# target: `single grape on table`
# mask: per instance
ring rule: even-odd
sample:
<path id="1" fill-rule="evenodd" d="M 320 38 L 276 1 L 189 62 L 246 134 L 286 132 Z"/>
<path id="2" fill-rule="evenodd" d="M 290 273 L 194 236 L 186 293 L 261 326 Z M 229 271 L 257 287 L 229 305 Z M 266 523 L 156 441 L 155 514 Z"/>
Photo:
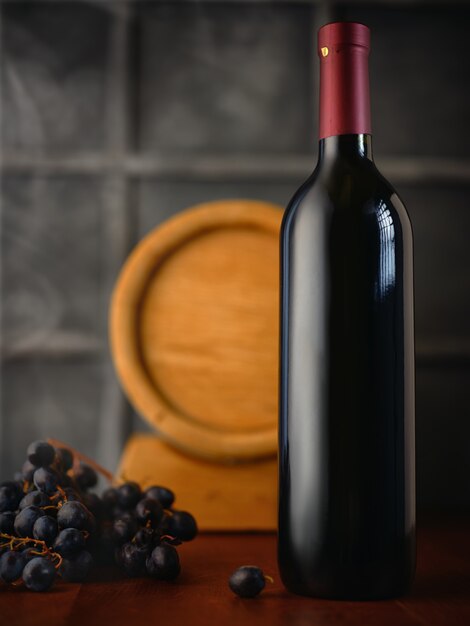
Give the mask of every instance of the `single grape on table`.
<path id="1" fill-rule="evenodd" d="M 265 587 L 266 581 L 274 582 L 270 576 L 266 576 L 260 568 L 252 565 L 247 565 L 240 567 L 233 572 L 229 579 L 229 587 L 237 596 L 244 598 L 253 598 L 260 594 Z"/>

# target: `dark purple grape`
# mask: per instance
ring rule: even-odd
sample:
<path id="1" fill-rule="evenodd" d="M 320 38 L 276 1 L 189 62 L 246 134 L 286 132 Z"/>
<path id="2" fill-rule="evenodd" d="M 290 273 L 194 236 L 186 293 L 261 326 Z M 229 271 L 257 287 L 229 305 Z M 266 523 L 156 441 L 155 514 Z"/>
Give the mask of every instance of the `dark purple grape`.
<path id="1" fill-rule="evenodd" d="M 14 527 L 15 534 L 21 537 L 32 537 L 33 529 L 35 523 L 38 518 L 44 516 L 45 514 L 43 510 L 34 506 L 28 506 L 18 513 L 15 518 Z"/>
<path id="2" fill-rule="evenodd" d="M 23 464 L 21 473 L 22 475 L 23 480 L 27 481 L 28 482 L 32 482 L 34 473 L 36 471 L 37 467 L 34 465 L 28 460 Z"/>
<path id="3" fill-rule="evenodd" d="M 93 564 L 93 558 L 89 551 L 83 550 L 72 558 L 64 558 L 59 569 L 60 574 L 63 579 L 68 582 L 82 582 L 86 579 Z"/>
<path id="4" fill-rule="evenodd" d="M 14 532 L 14 523 L 16 515 L 16 512 L 10 511 L 6 511 L 0 514 L 0 532 L 12 535 Z"/>
<path id="5" fill-rule="evenodd" d="M 118 567 L 122 567 L 122 549 L 121 551 L 122 546 L 115 546 L 114 553 L 114 562 Z"/>
<path id="6" fill-rule="evenodd" d="M 97 495 L 93 493 L 85 493 L 82 499 L 84 504 L 88 509 L 96 518 L 101 519 L 104 513 L 104 509 L 103 504 L 101 498 Z"/>
<path id="7" fill-rule="evenodd" d="M 33 479 L 34 484 L 38 490 L 48 495 L 52 495 L 56 491 L 58 486 L 60 482 L 60 478 L 57 472 L 49 468 L 45 467 L 40 467 L 34 472 Z"/>
<path id="8" fill-rule="evenodd" d="M 74 457 L 71 451 L 65 448 L 56 448 L 55 453 L 56 451 L 56 458 L 60 467 L 63 472 L 66 472 L 72 468 L 74 460 Z"/>
<path id="9" fill-rule="evenodd" d="M 124 509 L 131 509 L 135 507 L 142 496 L 142 493 L 140 487 L 137 483 L 133 482 L 127 482 L 118 487 L 117 491 L 118 495 L 118 505 Z"/>
<path id="10" fill-rule="evenodd" d="M 24 557 L 24 560 L 25 564 L 27 563 L 34 558 L 37 558 L 38 554 L 38 552 L 37 548 L 27 545 L 22 548 L 23 549 L 19 548 Z"/>
<path id="11" fill-rule="evenodd" d="M 110 565 L 114 564 L 114 553 L 116 546 L 113 536 L 113 528 L 105 526 L 101 531 L 94 554 L 98 562 L 103 565 Z"/>
<path id="12" fill-rule="evenodd" d="M 0 484 L 0 512 L 10 511 L 14 511 L 18 509 L 18 505 L 23 496 L 22 486 L 18 483 L 13 481 L 7 481 Z"/>
<path id="13" fill-rule="evenodd" d="M 0 579 L 7 583 L 12 583 L 20 578 L 25 564 L 25 559 L 23 553 L 21 552 L 9 550 L 0 557 Z"/>
<path id="14" fill-rule="evenodd" d="M 138 522 L 145 526 L 148 522 L 153 527 L 157 527 L 163 516 L 163 509 L 161 505 L 158 501 L 148 498 L 144 498 L 138 502 L 135 511 Z"/>
<path id="15" fill-rule="evenodd" d="M 57 535 L 58 531 L 58 525 L 56 519 L 48 515 L 38 518 L 34 524 L 33 529 L 33 537 L 38 540 L 45 541 L 48 546 L 52 545 Z"/>
<path id="16" fill-rule="evenodd" d="M 112 487 L 108 487 L 110 488 L 105 489 L 101 497 L 104 508 L 107 514 L 109 515 L 117 504 L 118 500 L 118 496 L 117 489 Z"/>
<path id="17" fill-rule="evenodd" d="M 265 587 L 265 576 L 260 568 L 253 566 L 242 566 L 233 572 L 229 579 L 229 587 L 235 594 L 243 598 L 252 598 L 258 595 Z"/>
<path id="18" fill-rule="evenodd" d="M 170 523 L 171 515 L 166 511 L 165 511 L 159 526 L 159 530 L 161 531 L 161 534 L 169 534 Z"/>
<path id="19" fill-rule="evenodd" d="M 146 560 L 148 553 L 144 548 L 140 548 L 136 544 L 130 543 L 125 543 L 121 548 L 121 552 L 120 563 L 128 575 L 132 577 L 143 576 L 146 572 Z"/>
<path id="20" fill-rule="evenodd" d="M 177 538 L 183 541 L 189 541 L 194 539 L 198 533 L 198 529 L 196 521 L 192 515 L 185 511 L 175 511 L 171 517 L 165 519 L 165 526 L 164 531 L 168 534 Z"/>
<path id="21" fill-rule="evenodd" d="M 28 446 L 27 453 L 28 460 L 37 467 L 47 467 L 54 461 L 55 457 L 55 451 L 53 447 L 48 443 L 44 441 L 35 441 Z"/>
<path id="22" fill-rule="evenodd" d="M 0 487 L 7 486 L 11 488 L 17 492 L 17 493 L 22 495 L 24 494 L 23 487 L 23 481 L 9 480 L 8 481 L 4 481 L 0 482 Z"/>
<path id="23" fill-rule="evenodd" d="M 149 498 L 155 500 L 159 502 L 163 508 L 168 509 L 171 507 L 175 499 L 174 493 L 170 490 L 164 487 L 158 486 L 150 486 L 145 492 L 145 498 Z"/>
<path id="24" fill-rule="evenodd" d="M 58 525 L 60 529 L 73 528 L 80 530 L 89 530 L 92 524 L 92 517 L 89 511 L 81 502 L 75 501 L 69 501 L 62 505 L 58 511 L 57 516 Z"/>
<path id="25" fill-rule="evenodd" d="M 130 516 L 134 519 L 136 519 L 135 514 L 135 508 L 134 510 L 124 509 L 123 508 L 119 506 L 114 506 L 111 512 L 111 518 L 115 520 L 117 519 L 126 518 Z"/>
<path id="26" fill-rule="evenodd" d="M 151 528 L 140 528 L 136 533 L 133 539 L 135 545 L 141 548 L 145 548 L 147 551 L 151 549 L 156 546 L 159 542 L 159 535 Z"/>
<path id="27" fill-rule="evenodd" d="M 85 548 L 85 539 L 82 532 L 74 528 L 68 528 L 59 532 L 53 546 L 55 551 L 59 553 L 62 557 L 70 558 L 76 555 Z"/>
<path id="28" fill-rule="evenodd" d="M 138 523 L 135 515 L 135 511 L 130 511 L 124 510 L 126 511 L 121 511 L 119 517 L 116 517 L 115 520 L 120 519 L 132 522 L 138 525 Z"/>
<path id="29" fill-rule="evenodd" d="M 61 482 L 60 484 L 62 488 L 74 488 L 75 491 L 75 486 L 72 478 L 69 474 L 61 472 Z"/>
<path id="30" fill-rule="evenodd" d="M 44 507 L 52 504 L 48 496 L 44 493 L 38 490 L 34 490 L 26 494 L 21 500 L 19 504 L 19 510 L 23 510 L 25 508 L 29 506 Z"/>
<path id="31" fill-rule="evenodd" d="M 48 590 L 52 585 L 54 581 L 56 573 L 55 567 L 49 559 L 41 557 L 36 557 L 29 561 L 24 567 L 22 576 L 26 587 L 31 590 L 40 592 Z"/>
<path id="32" fill-rule="evenodd" d="M 121 515 L 122 515 L 123 511 L 117 504 L 118 500 L 118 495 L 117 490 L 113 487 L 108 487 L 102 494 L 103 513 L 106 519 L 115 519 Z"/>
<path id="33" fill-rule="evenodd" d="M 138 525 L 135 519 L 131 516 L 124 517 L 118 519 L 114 521 L 113 526 L 113 537 L 116 544 L 120 545 L 130 541 L 134 536 L 138 529 Z"/>
<path id="34" fill-rule="evenodd" d="M 154 578 L 161 580 L 173 580 L 180 574 L 180 565 L 178 553 L 175 548 L 167 544 L 162 544 L 155 547 L 151 554 L 147 558 L 146 563 L 147 573 Z"/>
<path id="35" fill-rule="evenodd" d="M 98 479 L 97 475 L 94 469 L 88 465 L 81 462 L 76 470 L 75 468 L 73 475 L 76 482 L 81 490 L 86 490 L 97 485 Z"/>

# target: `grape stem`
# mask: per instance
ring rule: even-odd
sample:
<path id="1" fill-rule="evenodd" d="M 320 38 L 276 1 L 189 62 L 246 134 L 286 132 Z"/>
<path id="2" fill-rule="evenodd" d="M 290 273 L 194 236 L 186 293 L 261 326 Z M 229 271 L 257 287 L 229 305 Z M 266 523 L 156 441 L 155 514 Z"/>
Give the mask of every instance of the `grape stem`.
<path id="1" fill-rule="evenodd" d="M 0 532 L 0 539 L 7 540 L 0 544 L 0 548 L 9 546 L 10 550 L 14 550 L 29 543 L 34 545 L 35 549 L 38 545 L 42 550 L 33 550 L 32 553 L 42 557 L 47 556 L 51 558 L 51 560 L 58 560 L 55 564 L 55 568 L 58 569 L 62 563 L 62 556 L 48 547 L 45 541 L 27 537 L 23 538 L 14 536 L 6 533 Z"/>
<path id="2" fill-rule="evenodd" d="M 59 507 L 55 505 L 49 505 L 41 507 L 40 508 L 45 511 L 50 509 L 57 510 Z"/>
<path id="3" fill-rule="evenodd" d="M 106 478 L 108 482 L 112 483 L 114 479 L 113 474 L 104 468 L 96 462 L 71 446 L 53 438 L 48 438 L 48 443 L 53 446 L 57 448 L 64 448 L 68 450 L 73 454 L 75 459 L 79 459 L 90 466 L 96 471 Z"/>

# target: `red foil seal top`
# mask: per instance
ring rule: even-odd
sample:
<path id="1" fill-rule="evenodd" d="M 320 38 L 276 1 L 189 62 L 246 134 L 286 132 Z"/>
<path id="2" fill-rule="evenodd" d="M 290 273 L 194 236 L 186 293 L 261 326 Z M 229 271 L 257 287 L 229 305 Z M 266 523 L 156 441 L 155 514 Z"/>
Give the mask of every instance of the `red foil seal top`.
<path id="1" fill-rule="evenodd" d="M 368 56 L 370 48 L 370 32 L 368 27 L 362 24 L 350 22 L 337 22 L 325 25 L 318 31 L 318 52 L 320 59 L 320 116 L 319 135 L 321 139 L 331 136 L 350 134 L 371 134 L 368 65 Z"/>

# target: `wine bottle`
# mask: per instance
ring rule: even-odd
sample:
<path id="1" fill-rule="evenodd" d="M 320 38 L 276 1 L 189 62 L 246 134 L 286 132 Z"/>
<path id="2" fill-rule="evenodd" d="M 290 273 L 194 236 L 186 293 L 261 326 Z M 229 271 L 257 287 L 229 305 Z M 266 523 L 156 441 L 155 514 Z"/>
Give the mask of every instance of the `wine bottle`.
<path id="1" fill-rule="evenodd" d="M 283 582 L 290 591 L 311 596 L 343 599 L 369 599 L 399 596 L 410 588 L 415 568 L 414 326 L 412 229 L 405 207 L 392 187 L 379 173 L 372 158 L 368 73 L 370 31 L 364 24 L 341 22 L 324 25 L 317 36 L 320 61 L 320 134 L 318 163 L 311 177 L 301 186 L 286 209 L 281 230 L 281 292 L 278 561 Z"/>

